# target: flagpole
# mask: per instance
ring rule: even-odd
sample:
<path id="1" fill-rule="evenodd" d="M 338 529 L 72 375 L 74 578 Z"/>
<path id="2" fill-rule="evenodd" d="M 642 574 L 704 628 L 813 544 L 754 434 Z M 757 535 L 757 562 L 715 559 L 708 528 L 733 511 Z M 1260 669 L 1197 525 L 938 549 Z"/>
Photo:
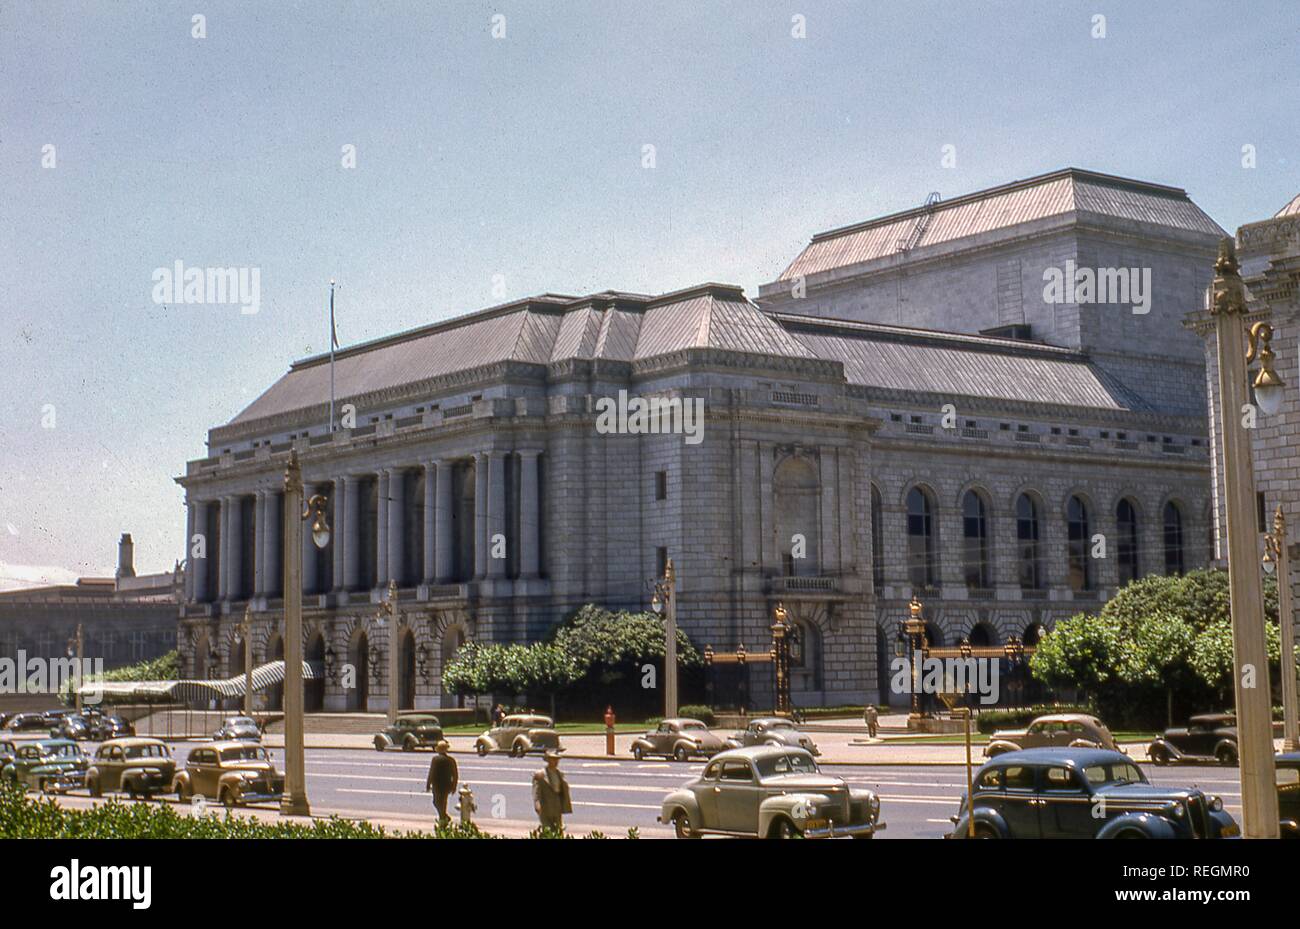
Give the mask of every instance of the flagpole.
<path id="1" fill-rule="evenodd" d="M 334 368 L 336 335 L 334 313 L 334 295 L 335 281 L 331 277 L 330 284 L 330 330 L 329 334 L 330 356 L 330 398 L 329 413 L 330 425 L 329 430 L 331 434 L 335 431 L 335 389 Z"/>

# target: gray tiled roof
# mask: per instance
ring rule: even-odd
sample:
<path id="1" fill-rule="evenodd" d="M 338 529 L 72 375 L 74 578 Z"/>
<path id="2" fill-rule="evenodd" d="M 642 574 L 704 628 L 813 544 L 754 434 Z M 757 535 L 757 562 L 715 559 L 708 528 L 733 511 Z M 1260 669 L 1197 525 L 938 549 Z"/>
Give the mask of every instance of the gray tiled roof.
<path id="1" fill-rule="evenodd" d="M 599 294 L 584 298 L 547 295 L 499 307 L 339 351 L 335 363 L 335 395 L 338 400 L 507 361 L 541 364 L 575 358 L 637 361 L 690 348 L 708 348 L 764 355 L 812 357 L 809 351 L 745 298 L 740 288 L 708 284 L 655 298 L 624 294 Z M 324 403 L 330 394 L 328 354 L 300 361 L 231 422 L 242 423 Z"/>
<path id="2" fill-rule="evenodd" d="M 774 317 L 820 358 L 842 362 L 847 381 L 854 385 L 900 391 L 1113 410 L 1135 410 L 1140 406 L 1081 354 L 1065 349 L 990 337 L 959 335 L 898 327 L 780 314 Z"/>
<path id="3" fill-rule="evenodd" d="M 1093 214 L 1220 237 L 1226 233 L 1180 189 L 1069 168 L 939 202 L 931 210 L 923 207 L 818 234 L 782 274 L 781 281 L 869 261 L 898 253 L 919 226 L 922 230 L 920 237 L 910 245 L 914 249 L 941 244 L 1049 217 L 1073 213 Z"/>

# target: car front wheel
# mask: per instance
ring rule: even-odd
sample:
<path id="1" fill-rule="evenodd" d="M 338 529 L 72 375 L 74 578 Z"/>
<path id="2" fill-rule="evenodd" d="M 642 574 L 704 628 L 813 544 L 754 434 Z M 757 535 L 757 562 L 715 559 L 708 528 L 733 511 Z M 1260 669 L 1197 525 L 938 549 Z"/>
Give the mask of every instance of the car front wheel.
<path id="1" fill-rule="evenodd" d="M 403 742 L 403 751 L 407 752 L 411 752 L 415 751 L 416 745 L 416 740 L 412 737 L 408 736 Z"/>
<path id="2" fill-rule="evenodd" d="M 374 746 L 377 751 L 382 752 L 385 750 L 385 741 L 382 737 L 377 736 L 374 741 Z"/>
<path id="3" fill-rule="evenodd" d="M 1236 765 L 1238 759 L 1236 747 L 1231 745 L 1223 745 L 1216 752 L 1216 758 L 1221 765 L 1228 766 Z"/>
<path id="4" fill-rule="evenodd" d="M 680 746 L 679 744 L 674 753 L 674 757 L 677 762 L 687 762 L 689 759 L 689 752 L 685 746 Z"/>
<path id="5" fill-rule="evenodd" d="M 644 755 L 642 747 L 639 745 L 634 745 L 632 749 L 632 754 L 635 760 L 639 762 L 643 759 Z"/>
<path id="6" fill-rule="evenodd" d="M 1170 757 L 1166 749 L 1157 745 L 1151 749 L 1149 753 L 1153 763 L 1158 766 L 1163 766 L 1169 763 Z"/>
<path id="7" fill-rule="evenodd" d="M 792 822 L 788 819 L 781 817 L 776 820 L 772 825 L 769 831 L 769 838 L 776 839 L 792 839 L 800 837 L 799 833 Z"/>
<path id="8" fill-rule="evenodd" d="M 102 791 L 99 780 L 96 778 L 88 779 L 87 788 L 90 796 L 96 798 L 102 797 Z"/>
<path id="9" fill-rule="evenodd" d="M 688 815 L 684 810 L 678 810 L 674 815 L 672 821 L 676 838 L 683 839 L 690 839 L 699 838 L 699 833 L 695 831 Z"/>
<path id="10" fill-rule="evenodd" d="M 486 744 L 482 742 L 478 742 L 476 745 L 476 751 L 479 756 L 482 757 L 486 755 L 488 750 Z"/>

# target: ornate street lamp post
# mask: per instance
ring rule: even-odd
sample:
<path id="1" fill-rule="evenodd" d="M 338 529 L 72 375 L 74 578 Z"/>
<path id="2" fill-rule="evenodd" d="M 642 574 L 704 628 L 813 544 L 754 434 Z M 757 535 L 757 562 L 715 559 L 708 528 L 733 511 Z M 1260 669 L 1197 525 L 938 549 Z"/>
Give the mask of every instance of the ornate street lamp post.
<path id="1" fill-rule="evenodd" d="M 773 642 L 771 650 L 771 658 L 774 666 L 775 688 L 775 713 L 783 716 L 791 714 L 790 687 L 790 669 L 791 647 L 795 632 L 794 627 L 788 622 L 788 612 L 782 603 L 778 602 L 774 610 L 775 620 L 771 628 Z"/>
<path id="2" fill-rule="evenodd" d="M 909 605 L 909 617 L 904 623 L 904 631 L 907 637 L 910 655 L 911 693 L 911 709 L 909 721 L 924 719 L 926 715 L 921 704 L 921 662 L 925 633 L 925 624 L 922 616 L 923 604 L 914 593 Z"/>
<path id="3" fill-rule="evenodd" d="M 382 627 L 387 625 L 388 633 L 388 707 L 387 718 L 390 725 L 396 722 L 399 709 L 398 682 L 399 668 L 398 644 L 399 640 L 399 614 L 396 607 L 398 595 L 396 579 L 390 579 L 386 595 L 376 613 L 376 624 Z"/>
<path id="4" fill-rule="evenodd" d="M 74 671 L 72 676 L 76 711 L 79 716 L 83 711 L 83 697 L 81 692 L 84 643 L 83 625 L 78 623 L 73 638 L 68 640 L 66 648 L 68 657 L 75 659 Z"/>
<path id="5" fill-rule="evenodd" d="M 326 517 L 326 497 L 316 493 L 303 505 L 304 488 L 297 452 L 292 450 L 284 475 L 284 599 L 285 633 L 284 638 L 285 786 L 280 808 L 281 815 L 310 815 L 305 785 L 304 710 L 302 615 L 303 519 L 311 518 L 312 539 L 318 549 L 324 549 L 329 544 L 330 532 Z"/>
<path id="6" fill-rule="evenodd" d="M 663 577 L 656 582 L 652 603 L 652 607 L 656 613 L 664 615 L 665 635 L 664 688 L 665 710 L 665 718 L 677 717 L 678 710 L 677 671 L 676 575 L 671 558 L 667 558 Z"/>
<path id="7" fill-rule="evenodd" d="M 244 654 L 244 680 L 243 711 L 246 716 L 252 716 L 252 647 L 251 640 L 252 612 L 251 605 L 246 605 L 242 620 L 238 626 Z"/>
<path id="8" fill-rule="evenodd" d="M 1253 383 L 1260 410 L 1267 415 L 1278 408 L 1282 384 L 1272 367 L 1271 328 L 1258 322 L 1247 331 L 1242 320 L 1247 311 L 1245 292 L 1231 237 L 1220 242 L 1208 308 L 1214 319 L 1219 370 L 1220 404 L 1233 655 L 1233 674 L 1238 725 L 1243 834 L 1247 838 L 1277 838 L 1279 834 L 1279 810 L 1276 790 L 1271 720 L 1271 707 L 1262 588 L 1255 529 L 1256 499 L 1250 437 L 1240 417 L 1248 407 L 1247 366 L 1258 357 L 1262 367 Z"/>
<path id="9" fill-rule="evenodd" d="M 1280 504 L 1275 511 L 1273 530 L 1265 535 L 1265 551 L 1263 566 L 1267 574 L 1277 573 L 1281 650 L 1282 699 L 1284 712 L 1284 751 L 1291 752 L 1300 748 L 1300 727 L 1297 720 L 1297 687 L 1295 653 L 1295 633 L 1286 519 Z"/>

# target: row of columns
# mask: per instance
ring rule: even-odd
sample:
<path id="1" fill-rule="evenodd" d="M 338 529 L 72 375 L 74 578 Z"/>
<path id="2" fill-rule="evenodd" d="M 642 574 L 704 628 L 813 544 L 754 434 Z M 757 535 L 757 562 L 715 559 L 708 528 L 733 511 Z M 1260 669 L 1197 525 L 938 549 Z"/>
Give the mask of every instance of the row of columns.
<path id="1" fill-rule="evenodd" d="M 209 572 L 196 560 L 185 581 L 188 600 L 241 600 L 244 596 L 265 597 L 282 594 L 283 494 L 261 489 L 254 494 L 252 545 L 254 557 L 251 589 L 243 575 L 242 560 L 244 496 L 228 495 L 213 501 L 193 501 L 187 509 L 187 536 L 191 540 L 217 520 L 216 591 L 209 590 Z M 363 585 L 362 543 L 363 507 L 367 480 L 376 480 L 378 501 L 375 526 L 376 588 L 386 587 L 389 579 L 399 577 L 405 564 L 406 522 L 412 506 L 406 495 L 408 467 L 392 467 L 373 472 L 347 474 L 333 479 L 325 489 L 309 483 L 308 492 L 330 493 L 332 530 L 329 555 L 334 591 L 358 589 Z M 507 458 L 515 455 L 520 469 L 518 564 L 520 578 L 536 578 L 540 569 L 540 450 L 528 449 L 511 452 L 492 450 L 475 454 L 474 579 L 505 579 L 508 559 L 491 557 L 495 537 L 507 535 Z M 449 584 L 456 580 L 454 521 L 456 459 L 436 459 L 423 462 L 424 484 L 423 503 L 421 584 Z M 318 591 L 317 553 L 309 531 L 303 534 L 303 587 L 306 592 Z"/>

